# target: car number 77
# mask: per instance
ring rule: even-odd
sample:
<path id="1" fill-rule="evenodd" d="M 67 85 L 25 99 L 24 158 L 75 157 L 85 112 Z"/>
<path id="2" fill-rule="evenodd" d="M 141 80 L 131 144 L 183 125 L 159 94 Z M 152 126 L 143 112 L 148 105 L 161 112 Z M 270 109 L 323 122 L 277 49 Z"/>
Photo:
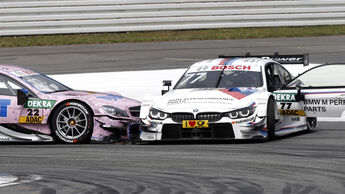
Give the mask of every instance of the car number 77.
<path id="1" fill-rule="evenodd" d="M 286 109 L 290 109 L 291 105 L 293 104 L 291 103 L 281 103 L 281 109 L 282 109 L 286 108 L 284 107 L 287 106 Z"/>

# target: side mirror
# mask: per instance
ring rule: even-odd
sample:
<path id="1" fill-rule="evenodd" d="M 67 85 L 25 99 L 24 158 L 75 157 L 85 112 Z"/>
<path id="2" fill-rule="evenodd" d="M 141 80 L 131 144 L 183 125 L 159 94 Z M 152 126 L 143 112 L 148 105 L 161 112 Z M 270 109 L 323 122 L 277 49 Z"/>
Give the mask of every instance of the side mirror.
<path id="1" fill-rule="evenodd" d="M 18 89 L 17 92 L 17 105 L 22 105 L 26 104 L 26 103 L 28 100 L 29 93 L 28 90 L 24 89 Z"/>
<path id="2" fill-rule="evenodd" d="M 296 85 L 297 91 L 296 97 L 296 101 L 304 101 L 305 99 L 305 94 L 302 94 L 301 92 L 302 86 L 298 85 Z"/>
<path id="3" fill-rule="evenodd" d="M 168 89 L 167 90 L 163 89 L 161 92 L 163 96 L 166 92 L 167 93 L 170 89 L 171 84 L 172 86 L 172 81 L 170 80 L 163 80 L 163 87 L 168 87 Z"/>
<path id="4" fill-rule="evenodd" d="M 277 90 L 279 89 L 275 86 L 271 87 L 269 87 L 268 86 L 267 91 L 272 92 L 276 91 Z"/>

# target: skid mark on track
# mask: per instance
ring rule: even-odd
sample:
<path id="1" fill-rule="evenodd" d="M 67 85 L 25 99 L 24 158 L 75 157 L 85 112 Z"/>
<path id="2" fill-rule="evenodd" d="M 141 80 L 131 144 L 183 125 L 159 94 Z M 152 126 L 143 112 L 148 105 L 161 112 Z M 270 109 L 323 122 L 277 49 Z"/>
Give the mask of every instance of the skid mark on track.
<path id="1" fill-rule="evenodd" d="M 21 184 L 26 183 L 35 182 L 33 181 L 41 180 L 43 176 L 32 174 L 28 175 L 7 175 L 12 179 L 8 181 L 3 181 L 2 184 L 0 180 L 0 187 L 4 187 L 8 186 Z"/>

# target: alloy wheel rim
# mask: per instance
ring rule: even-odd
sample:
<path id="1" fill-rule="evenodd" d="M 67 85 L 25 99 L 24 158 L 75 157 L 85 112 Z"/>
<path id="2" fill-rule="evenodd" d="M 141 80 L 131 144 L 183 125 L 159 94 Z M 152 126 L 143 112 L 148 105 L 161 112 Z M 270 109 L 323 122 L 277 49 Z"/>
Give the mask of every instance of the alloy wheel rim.
<path id="1" fill-rule="evenodd" d="M 59 113 L 57 117 L 56 123 L 57 129 L 60 135 L 61 135 L 65 138 L 70 139 L 76 139 L 82 136 L 86 131 L 88 124 L 87 117 L 84 111 L 78 107 L 66 107 L 62 109 Z"/>

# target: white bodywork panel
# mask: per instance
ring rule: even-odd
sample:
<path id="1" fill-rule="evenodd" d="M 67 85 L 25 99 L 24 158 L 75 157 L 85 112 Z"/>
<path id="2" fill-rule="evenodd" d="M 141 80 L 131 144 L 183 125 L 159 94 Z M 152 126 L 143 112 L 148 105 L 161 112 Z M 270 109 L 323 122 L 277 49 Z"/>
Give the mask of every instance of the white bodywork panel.
<path id="1" fill-rule="evenodd" d="M 145 98 L 142 103 L 141 112 L 140 117 L 142 121 L 141 139 L 145 141 L 151 141 L 162 140 L 162 131 L 164 125 L 182 125 L 182 122 L 176 122 L 171 118 L 167 118 L 163 120 L 158 120 L 152 119 L 148 116 L 150 108 L 154 108 L 169 114 L 176 113 L 192 113 L 195 119 L 197 114 L 202 113 L 224 113 L 252 106 L 255 106 L 255 113 L 247 118 L 233 119 L 224 116 L 212 124 L 231 124 L 235 139 L 267 138 L 267 132 L 266 120 L 267 112 L 267 104 L 270 97 L 273 98 L 272 93 L 267 91 L 267 84 L 265 78 L 266 76 L 264 72 L 265 64 L 273 61 L 255 58 L 240 58 L 235 60 L 226 67 L 223 63 L 225 59 L 214 59 L 197 62 L 191 66 L 187 73 L 193 72 L 212 71 L 228 71 L 237 70 L 262 72 L 263 79 L 263 83 L 262 87 L 248 88 L 233 88 L 229 89 L 223 88 L 202 88 L 180 89 L 172 90 L 162 96 L 154 98 Z M 298 118 L 288 116 L 280 115 L 278 111 L 280 104 L 275 104 L 275 118 L 277 122 L 276 126 L 276 134 L 280 135 L 306 129 L 306 117 Z M 204 79 L 200 75 L 197 79 Z"/>
<path id="2" fill-rule="evenodd" d="M 290 110 L 298 110 L 301 114 L 305 114 L 306 117 L 316 117 L 320 118 L 325 117 L 344 118 L 345 114 L 345 88 L 339 88 L 337 89 L 302 89 L 302 92 L 305 96 L 305 100 L 296 102 L 298 101 L 293 100 L 289 101 L 284 101 L 292 104 Z M 278 93 L 290 94 L 290 96 L 296 96 L 297 92 L 296 88 L 291 90 L 282 90 Z"/>

